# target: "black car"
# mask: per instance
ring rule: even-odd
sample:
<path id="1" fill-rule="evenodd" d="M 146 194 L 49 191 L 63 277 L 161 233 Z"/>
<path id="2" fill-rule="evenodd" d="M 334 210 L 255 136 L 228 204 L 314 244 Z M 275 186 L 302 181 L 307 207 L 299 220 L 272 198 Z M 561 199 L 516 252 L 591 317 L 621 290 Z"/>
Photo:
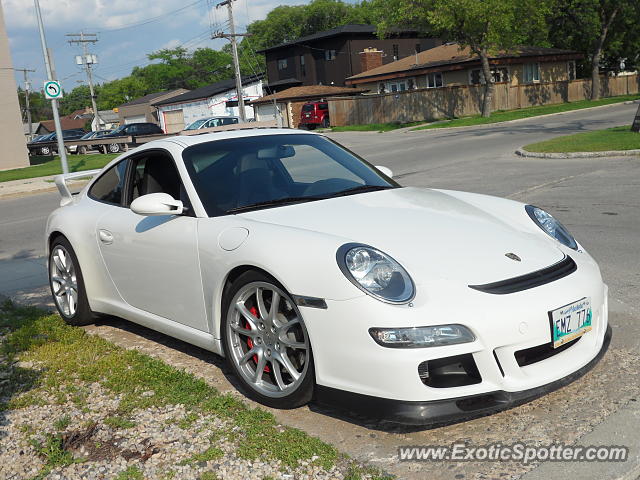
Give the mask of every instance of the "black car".
<path id="1" fill-rule="evenodd" d="M 36 139 L 28 144 L 29 151 L 33 154 L 44 155 L 49 155 L 57 153 L 57 134 L 53 132 Z M 62 132 L 64 141 L 72 140 L 81 138 L 86 132 L 81 129 L 67 129 Z M 41 146 L 38 144 L 44 144 Z"/>
<path id="2" fill-rule="evenodd" d="M 101 138 L 125 137 L 132 136 L 139 136 L 160 134 L 164 133 L 160 127 L 153 123 L 134 123 L 122 125 Z M 105 145 L 105 152 L 114 153 L 118 153 L 124 149 L 124 144 L 113 143 Z"/>

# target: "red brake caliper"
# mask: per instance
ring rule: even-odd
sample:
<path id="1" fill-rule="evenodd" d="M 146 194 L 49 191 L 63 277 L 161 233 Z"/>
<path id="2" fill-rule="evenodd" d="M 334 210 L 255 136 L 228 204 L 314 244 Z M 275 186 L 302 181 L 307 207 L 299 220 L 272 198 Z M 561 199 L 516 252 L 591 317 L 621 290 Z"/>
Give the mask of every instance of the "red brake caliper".
<path id="1" fill-rule="evenodd" d="M 259 318 L 258 312 L 255 306 L 249 309 L 249 311 L 255 318 Z M 251 338 L 247 338 L 247 345 L 249 349 L 252 349 L 254 344 Z M 244 323 L 245 323 L 244 328 L 250 330 L 251 328 L 249 322 L 245 320 Z M 265 364 L 264 370 L 265 374 L 270 372 L 269 366 Z M 258 358 L 257 355 L 253 355 L 253 360 L 256 364 L 256 366 L 258 362 Z"/>

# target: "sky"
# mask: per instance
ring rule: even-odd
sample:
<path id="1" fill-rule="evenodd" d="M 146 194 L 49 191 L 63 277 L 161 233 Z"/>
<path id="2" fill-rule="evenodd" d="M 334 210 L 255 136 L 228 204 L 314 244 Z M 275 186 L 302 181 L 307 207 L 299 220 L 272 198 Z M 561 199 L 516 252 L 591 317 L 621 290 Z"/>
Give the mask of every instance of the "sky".
<path id="1" fill-rule="evenodd" d="M 183 46 L 190 50 L 202 47 L 221 48 L 225 40 L 210 40 L 211 31 L 228 28 L 226 8 L 215 9 L 218 0 L 40 0 L 40 4 L 48 47 L 52 50 L 57 76 L 66 92 L 87 81 L 85 73 L 75 62 L 75 56 L 81 53 L 81 46 L 68 44 L 67 33 L 98 33 L 98 42 L 90 47 L 90 51 L 98 56 L 98 63 L 93 70 L 96 83 L 100 83 L 128 75 L 133 67 L 149 64 L 145 54 L 164 48 Z M 30 73 L 33 90 L 39 89 L 47 78 L 36 20 L 33 0 L 0 0 L 3 8 L 14 68 L 36 69 L 35 73 Z M 309 0 L 237 0 L 233 2 L 236 31 L 243 33 L 247 24 L 259 19 L 263 19 L 269 11 L 279 5 L 307 4 Z M 17 84 L 23 86 L 22 73 L 16 73 Z"/>

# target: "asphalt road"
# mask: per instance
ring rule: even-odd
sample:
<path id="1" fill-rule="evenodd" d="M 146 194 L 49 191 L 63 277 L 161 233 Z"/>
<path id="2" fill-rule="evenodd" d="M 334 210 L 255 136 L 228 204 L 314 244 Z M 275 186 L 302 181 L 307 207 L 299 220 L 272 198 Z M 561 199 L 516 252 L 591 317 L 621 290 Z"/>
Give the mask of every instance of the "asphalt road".
<path id="1" fill-rule="evenodd" d="M 462 424 L 432 430 L 384 429 L 354 421 L 313 407 L 277 413 L 282 422 L 297 426 L 337 445 L 343 451 L 378 464 L 404 478 L 516 478 L 532 468 L 519 464 L 398 462 L 394 456 L 399 445 L 436 445 L 462 441 L 480 445 L 495 441 L 505 443 L 519 441 L 540 444 L 556 442 L 573 443 L 584 437 L 591 444 L 629 444 L 635 463 L 599 464 L 545 464 L 528 474 L 532 478 L 558 478 L 561 471 L 572 472 L 569 478 L 618 478 L 639 463 L 638 435 L 634 431 L 640 412 L 634 399 L 640 394 L 640 322 L 640 248 L 640 161 L 637 157 L 557 160 L 519 158 L 513 152 L 520 146 L 555 136 L 631 123 L 638 104 L 613 106 L 478 128 L 386 133 L 338 133 L 329 135 L 377 165 L 389 166 L 401 184 L 463 190 L 508 197 L 543 207 L 557 216 L 599 262 L 610 289 L 610 322 L 615 329 L 611 351 L 593 372 L 565 389 L 508 412 Z M 45 217 L 57 206 L 57 193 L 0 200 L 0 293 L 47 302 L 42 239 Z M 205 366 L 216 362 L 179 342 L 159 338 L 141 328 L 98 326 L 96 330 L 113 340 L 136 345 L 185 368 L 207 373 L 222 389 L 231 388 L 217 368 Z"/>

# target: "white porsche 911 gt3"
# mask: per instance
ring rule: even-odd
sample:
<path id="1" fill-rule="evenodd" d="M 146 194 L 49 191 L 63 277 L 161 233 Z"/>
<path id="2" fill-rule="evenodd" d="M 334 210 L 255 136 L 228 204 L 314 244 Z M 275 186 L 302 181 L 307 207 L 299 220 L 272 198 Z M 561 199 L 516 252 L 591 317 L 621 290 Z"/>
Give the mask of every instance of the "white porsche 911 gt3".
<path id="1" fill-rule="evenodd" d="M 569 383 L 595 364 L 608 347 L 607 290 L 596 263 L 553 216 L 536 207 L 485 195 L 399 186 L 386 167 L 374 167 L 323 135 L 286 129 L 252 129 L 156 140 L 114 159 L 77 196 L 70 193 L 65 181 L 86 172 L 56 178 L 62 197 L 61 206 L 48 217 L 46 236 L 51 290 L 61 316 L 72 325 L 86 324 L 100 314 L 122 317 L 224 356 L 247 395 L 269 406 L 291 409 L 317 397 L 390 421 L 419 424 L 465 418 L 513 406 Z"/>

